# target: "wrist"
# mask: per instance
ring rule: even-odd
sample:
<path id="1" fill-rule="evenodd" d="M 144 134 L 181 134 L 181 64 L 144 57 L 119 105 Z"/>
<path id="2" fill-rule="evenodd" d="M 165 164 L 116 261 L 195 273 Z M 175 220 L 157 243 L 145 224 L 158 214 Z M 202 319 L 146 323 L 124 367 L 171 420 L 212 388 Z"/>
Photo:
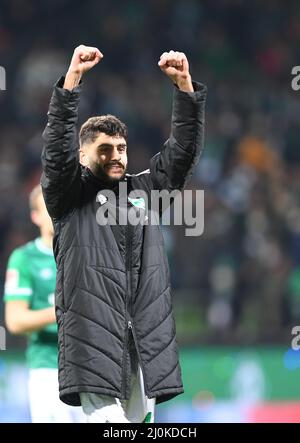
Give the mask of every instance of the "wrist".
<path id="1" fill-rule="evenodd" d="M 64 89 L 72 90 L 74 88 L 79 85 L 80 81 L 82 77 L 82 73 L 80 71 L 69 69 L 66 74 L 65 79 L 64 85 Z"/>
<path id="2" fill-rule="evenodd" d="M 177 85 L 180 90 L 186 92 L 194 92 L 193 84 L 192 83 L 192 79 L 190 74 L 187 74 L 189 75 L 177 79 L 174 81 Z"/>

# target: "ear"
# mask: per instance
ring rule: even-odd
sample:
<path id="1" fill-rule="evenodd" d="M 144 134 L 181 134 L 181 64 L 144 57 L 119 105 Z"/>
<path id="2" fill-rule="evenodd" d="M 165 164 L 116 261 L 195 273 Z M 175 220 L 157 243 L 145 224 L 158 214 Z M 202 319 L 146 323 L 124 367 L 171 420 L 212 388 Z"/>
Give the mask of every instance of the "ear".
<path id="1" fill-rule="evenodd" d="M 79 160 L 81 165 L 85 167 L 88 167 L 89 165 L 88 157 L 84 149 L 80 148 L 79 153 Z"/>
<path id="2" fill-rule="evenodd" d="M 40 219 L 38 211 L 34 210 L 33 209 L 30 213 L 31 219 L 33 223 L 34 224 L 39 227 L 40 225 Z"/>

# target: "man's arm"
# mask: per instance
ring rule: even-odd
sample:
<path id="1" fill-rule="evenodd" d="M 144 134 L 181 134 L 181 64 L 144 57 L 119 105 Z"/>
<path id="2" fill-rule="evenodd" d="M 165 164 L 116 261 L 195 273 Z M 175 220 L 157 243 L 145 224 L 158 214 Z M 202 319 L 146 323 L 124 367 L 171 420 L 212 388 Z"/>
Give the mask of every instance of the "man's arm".
<path id="1" fill-rule="evenodd" d="M 56 83 L 51 99 L 48 114 L 48 122 L 43 133 L 44 145 L 41 158 L 42 162 L 43 172 L 41 182 L 46 205 L 50 216 L 55 217 L 60 217 L 66 214 L 74 205 L 74 199 L 78 196 L 80 183 L 80 176 L 77 127 L 78 109 L 81 87 L 79 84 L 83 74 L 100 61 L 103 56 L 97 48 L 88 47 L 81 45 L 75 49 L 65 80 L 63 77 Z"/>
<path id="2" fill-rule="evenodd" d="M 23 300 L 7 301 L 5 307 L 5 322 L 8 329 L 10 333 L 15 334 L 24 334 L 43 329 L 45 327 L 56 322 L 55 313 L 55 308 L 53 307 L 37 310 L 32 310 L 30 309 L 27 301 Z"/>
<path id="3" fill-rule="evenodd" d="M 55 316 L 55 308 L 51 307 L 39 310 L 32 310 L 30 307 L 32 301 L 33 291 L 33 285 L 29 268 L 30 264 L 27 257 L 24 253 L 22 248 L 18 248 L 10 256 L 7 267 L 6 277 L 4 293 L 5 311 L 5 322 L 8 330 L 13 334 L 23 334 L 38 330 L 56 321 Z"/>
<path id="4" fill-rule="evenodd" d="M 206 95 L 207 87 L 197 82 L 193 82 L 189 70 L 189 65 L 185 54 L 178 52 L 171 51 L 162 55 L 158 64 L 163 72 L 173 81 L 174 85 L 173 106 L 170 137 L 165 143 L 161 151 L 152 158 L 150 162 L 150 177 L 152 181 L 154 189 L 178 190 L 182 190 L 191 177 L 198 162 L 204 146 L 204 116 Z"/>

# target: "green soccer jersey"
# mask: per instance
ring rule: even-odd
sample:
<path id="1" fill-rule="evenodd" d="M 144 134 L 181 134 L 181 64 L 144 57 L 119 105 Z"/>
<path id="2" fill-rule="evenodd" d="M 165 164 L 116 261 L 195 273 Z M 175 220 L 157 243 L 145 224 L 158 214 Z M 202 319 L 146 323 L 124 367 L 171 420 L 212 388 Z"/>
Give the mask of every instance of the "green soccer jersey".
<path id="1" fill-rule="evenodd" d="M 46 247 L 40 237 L 18 248 L 11 254 L 8 264 L 5 287 L 4 302 L 22 300 L 27 301 L 30 309 L 35 310 L 44 309 L 54 305 L 54 296 L 56 273 L 56 267 L 52 249 Z M 28 334 L 29 343 L 26 353 L 29 368 L 57 368 L 57 325 L 55 323 L 45 327 L 41 330 Z"/>

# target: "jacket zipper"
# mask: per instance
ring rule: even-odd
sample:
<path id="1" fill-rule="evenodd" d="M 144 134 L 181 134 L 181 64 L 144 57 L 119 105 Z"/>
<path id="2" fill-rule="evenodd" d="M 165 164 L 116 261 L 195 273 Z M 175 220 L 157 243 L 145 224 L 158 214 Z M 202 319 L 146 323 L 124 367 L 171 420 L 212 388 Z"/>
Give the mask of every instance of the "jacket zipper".
<path id="1" fill-rule="evenodd" d="M 129 331 L 131 331 L 134 341 L 135 347 L 137 352 L 139 364 L 142 372 L 144 383 L 145 394 L 148 396 L 148 391 L 146 387 L 144 371 L 142 362 L 137 343 L 135 332 L 133 328 L 131 307 L 132 303 L 132 297 L 131 266 L 132 244 L 130 236 L 131 230 L 127 220 L 126 231 L 125 230 L 126 241 L 126 275 L 127 283 L 126 306 L 126 319 L 127 323 L 126 328 L 126 336 L 125 345 L 126 351 L 128 346 L 128 339 Z M 126 363 L 123 367 L 123 381 L 124 379 L 123 388 L 123 392 L 124 398 L 126 393 Z"/>
<path id="2" fill-rule="evenodd" d="M 125 253 L 126 273 L 126 279 L 127 287 L 125 303 L 126 315 L 126 329 L 125 346 L 124 353 L 127 357 L 128 345 L 128 340 L 129 330 L 131 327 L 131 322 L 128 317 L 129 311 L 130 298 L 131 290 L 131 277 L 130 273 L 131 253 L 131 246 L 130 231 L 128 223 L 128 219 L 125 228 L 126 249 Z M 127 378 L 127 361 L 126 359 L 123 366 L 122 375 L 123 388 L 122 390 L 123 398 L 126 398 Z"/>
<path id="3" fill-rule="evenodd" d="M 148 397 L 148 392 L 145 381 L 145 377 L 144 370 L 141 358 L 139 351 L 138 344 L 137 346 L 137 341 L 135 333 L 133 326 L 132 321 L 128 321 L 128 327 L 131 332 L 133 336 L 134 342 L 138 357 L 139 365 L 140 365 L 143 377 L 144 387 L 145 393 Z"/>
<path id="4" fill-rule="evenodd" d="M 127 379 L 126 368 L 127 370 L 127 358 L 125 358 L 122 370 L 122 398 L 126 398 Z M 129 322 L 126 318 L 127 323 L 126 328 L 125 342 L 124 351 L 124 356 L 127 357 L 128 340 L 129 330 Z"/>

